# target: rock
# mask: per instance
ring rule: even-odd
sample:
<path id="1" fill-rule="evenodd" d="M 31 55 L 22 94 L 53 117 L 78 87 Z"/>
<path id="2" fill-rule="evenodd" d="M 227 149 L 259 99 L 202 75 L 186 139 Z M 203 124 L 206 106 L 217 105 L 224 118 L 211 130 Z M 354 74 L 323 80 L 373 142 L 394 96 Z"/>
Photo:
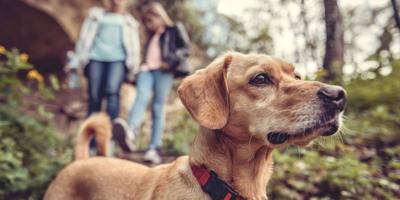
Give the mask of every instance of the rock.
<path id="1" fill-rule="evenodd" d="M 88 9 L 92 6 L 97 5 L 103 5 L 99 1 L 93 0 L 36 0 L 0 0 L 0 44 L 8 48 L 15 47 L 30 55 L 30 62 L 36 66 L 41 72 L 61 74 L 65 59 L 65 54 L 67 50 L 73 49 L 74 44 L 78 37 L 81 24 L 85 17 Z"/>

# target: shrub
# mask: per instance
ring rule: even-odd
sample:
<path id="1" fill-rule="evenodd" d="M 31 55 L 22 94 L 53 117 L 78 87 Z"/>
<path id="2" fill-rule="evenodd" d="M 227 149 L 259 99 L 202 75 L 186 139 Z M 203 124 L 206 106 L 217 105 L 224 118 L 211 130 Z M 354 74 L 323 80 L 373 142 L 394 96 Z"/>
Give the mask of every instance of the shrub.
<path id="1" fill-rule="evenodd" d="M 196 134 L 197 134 L 199 125 L 193 120 L 188 112 L 184 110 L 178 111 L 178 113 L 174 114 L 174 124 L 172 128 L 171 133 L 165 138 L 163 148 L 168 153 L 172 155 L 181 155 L 188 154 L 190 150 L 192 141 L 193 141 Z"/>
<path id="2" fill-rule="evenodd" d="M 53 128 L 48 125 L 22 113 L 16 112 L 16 108 L 4 106 L 0 106 L 0 138 L 2 138 L 0 142 L 0 199 L 40 199 L 44 192 L 48 184 L 52 179 L 60 168 L 71 161 L 72 157 L 72 152 L 69 147 L 68 143 L 63 142 L 55 136 Z M 62 150 L 69 149 L 66 151 Z"/>
<path id="3" fill-rule="evenodd" d="M 286 152 L 277 151 L 274 155 L 275 165 L 275 169 L 270 186 L 270 195 L 271 199 L 396 199 L 397 192 L 400 188 L 397 182 L 400 179 L 386 177 L 382 172 L 383 168 L 378 164 L 380 158 L 376 158 L 370 163 L 361 161 L 356 150 L 344 145 L 332 145 L 333 149 L 321 151 L 304 149 L 289 148 Z"/>
<path id="4" fill-rule="evenodd" d="M 72 157 L 72 153 L 69 147 L 69 143 L 62 140 L 56 136 L 55 131 L 48 123 L 42 122 L 23 112 L 22 107 L 22 99 L 23 95 L 30 94 L 31 90 L 18 77 L 22 70 L 27 70 L 32 68 L 27 61 L 29 56 L 25 54 L 21 54 L 16 50 L 6 51 L 5 48 L 0 46 L 0 105 L 0 199 L 41 199 L 44 192 L 48 184 L 52 179 L 60 168 L 71 161 Z M 36 71 L 33 70 L 28 73 L 28 78 L 35 83 L 41 93 L 51 94 L 51 90 L 44 86 L 44 79 L 42 75 Z"/>

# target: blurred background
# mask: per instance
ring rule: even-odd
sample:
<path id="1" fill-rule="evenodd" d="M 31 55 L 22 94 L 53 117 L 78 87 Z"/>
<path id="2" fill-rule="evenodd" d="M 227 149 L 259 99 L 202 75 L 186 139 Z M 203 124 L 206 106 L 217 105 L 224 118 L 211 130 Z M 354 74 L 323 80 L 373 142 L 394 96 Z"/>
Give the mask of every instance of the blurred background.
<path id="1" fill-rule="evenodd" d="M 246 53 L 254 52 L 268 54 L 283 58 L 293 64 L 307 79 L 324 81 L 341 85 L 347 89 L 349 101 L 345 114 L 345 125 L 339 134 L 325 139 L 320 139 L 308 148 L 290 147 L 274 151 L 275 171 L 268 188 L 269 199 L 400 199 L 400 32 L 399 3 L 394 0 L 247 0 L 160 0 L 173 20 L 183 22 L 191 38 L 191 49 L 190 64 L 196 69 L 204 67 L 215 57 L 230 50 Z M 85 115 L 86 90 L 84 83 L 81 88 L 71 89 L 66 86 L 67 78 L 63 69 L 66 62 L 66 52 L 74 48 L 83 20 L 92 6 L 103 6 L 108 1 L 94 0 L 0 0 L 0 199 L 40 199 L 49 183 L 61 168 L 72 161 L 72 150 L 74 136 Z M 165 162 L 189 152 L 191 142 L 199 126 L 191 119 L 173 91 L 167 102 L 167 124 L 162 150 Z M 125 83 L 122 89 L 122 116 L 126 116 L 135 95 L 135 87 Z M 142 19 L 141 7 L 149 1 L 135 0 L 128 9 L 136 19 Z M 143 147 L 148 141 L 150 123 L 145 123 L 142 128 L 144 133 L 140 143 Z M 121 154 L 117 156 L 140 162 L 136 154 Z M 177 79 L 175 87 L 180 83 Z"/>

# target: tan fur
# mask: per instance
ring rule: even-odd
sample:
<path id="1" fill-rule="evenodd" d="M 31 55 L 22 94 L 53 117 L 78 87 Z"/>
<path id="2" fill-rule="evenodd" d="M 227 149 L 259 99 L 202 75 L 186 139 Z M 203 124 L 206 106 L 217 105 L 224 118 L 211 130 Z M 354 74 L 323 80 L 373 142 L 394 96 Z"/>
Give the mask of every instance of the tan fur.
<path id="1" fill-rule="evenodd" d="M 200 130 L 193 143 L 190 155 L 181 157 L 172 163 L 150 168 L 132 162 L 110 158 L 93 158 L 73 163 L 65 168 L 53 182 L 46 193 L 45 200 L 54 199 L 60 200 L 85 199 L 169 199 L 179 200 L 194 199 L 211 199 L 208 195 L 202 191 L 190 168 L 191 164 L 204 166 L 216 172 L 220 178 L 232 186 L 242 196 L 247 199 L 267 199 L 266 192 L 266 187 L 272 172 L 272 150 L 276 147 L 292 144 L 303 144 L 322 134 L 328 125 L 317 129 L 304 136 L 291 138 L 281 145 L 273 145 L 265 138 L 268 132 L 280 130 L 289 131 L 298 130 L 309 124 L 317 123 L 319 118 L 324 114 L 321 110 L 321 104 L 316 96 L 317 90 L 325 84 L 317 82 L 296 80 L 294 69 L 291 65 L 279 59 L 257 54 L 246 55 L 238 53 L 229 53 L 217 59 L 206 68 L 183 80 L 178 90 L 179 95 L 183 103 L 193 117 L 201 126 Z M 249 84 L 251 77 L 260 72 L 264 72 L 270 75 L 273 83 L 265 87 L 255 87 Z M 333 120 L 337 120 L 341 116 L 336 116 Z"/>
<path id="2" fill-rule="evenodd" d="M 75 160 L 85 159 L 89 158 L 89 144 L 92 138 L 94 137 L 96 141 L 96 146 L 99 156 L 106 156 L 109 148 L 109 142 L 112 136 L 111 130 L 112 128 L 111 121 L 108 115 L 104 113 L 97 113 L 92 115 L 87 119 L 84 122 L 81 126 L 79 131 L 78 131 L 75 148 Z"/>

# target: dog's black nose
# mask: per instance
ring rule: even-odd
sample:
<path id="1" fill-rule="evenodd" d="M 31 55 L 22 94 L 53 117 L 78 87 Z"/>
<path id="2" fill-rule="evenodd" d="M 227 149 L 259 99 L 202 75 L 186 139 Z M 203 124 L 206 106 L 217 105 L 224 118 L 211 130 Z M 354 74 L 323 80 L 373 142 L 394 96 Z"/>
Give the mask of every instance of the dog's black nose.
<path id="1" fill-rule="evenodd" d="M 330 85 L 326 85 L 326 86 L 321 87 L 317 93 L 317 94 L 319 97 L 319 98 L 328 103 L 332 103 L 336 105 L 338 110 L 343 111 L 346 103 L 346 92 L 342 87 Z"/>

